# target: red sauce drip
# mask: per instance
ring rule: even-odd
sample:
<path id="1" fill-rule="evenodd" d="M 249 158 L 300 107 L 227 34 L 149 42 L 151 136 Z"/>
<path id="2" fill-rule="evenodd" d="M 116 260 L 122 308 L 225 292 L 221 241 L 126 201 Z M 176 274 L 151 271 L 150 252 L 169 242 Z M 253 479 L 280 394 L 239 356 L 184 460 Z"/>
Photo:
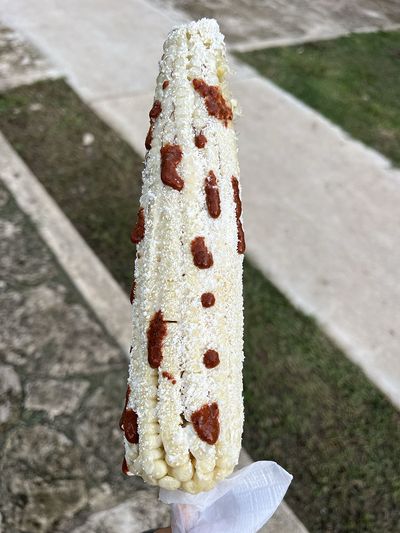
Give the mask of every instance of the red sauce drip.
<path id="1" fill-rule="evenodd" d="M 162 374 L 162 376 L 166 378 L 172 382 L 172 384 L 176 384 L 176 381 L 173 375 L 166 371 L 163 371 Z"/>
<path id="2" fill-rule="evenodd" d="M 138 418 L 136 412 L 131 409 L 125 409 L 123 416 L 123 426 L 125 437 L 128 442 L 135 444 L 139 443 L 138 427 L 137 420 Z"/>
<path id="3" fill-rule="evenodd" d="M 152 121 L 155 121 L 158 117 L 160 114 L 162 109 L 161 106 L 161 102 L 158 100 L 156 100 L 153 104 L 153 105 L 149 113 L 149 116 Z"/>
<path id="4" fill-rule="evenodd" d="M 237 246 L 237 250 L 239 254 L 244 254 L 246 247 L 244 231 L 242 225 L 242 223 L 239 219 L 237 222 L 238 241 Z"/>
<path id="5" fill-rule="evenodd" d="M 237 220 L 241 216 L 242 212 L 242 203 L 240 198 L 239 183 L 236 177 L 232 175 L 231 179 L 234 196 L 234 200 L 236 207 L 236 216 Z"/>
<path id="6" fill-rule="evenodd" d="M 204 147 L 207 142 L 207 139 L 203 133 L 199 133 L 201 134 L 195 136 L 195 143 L 196 147 L 200 149 Z"/>
<path id="7" fill-rule="evenodd" d="M 203 293 L 201 296 L 201 302 L 203 307 L 207 308 L 212 307 L 215 303 L 215 297 L 213 293 L 207 292 L 208 293 Z"/>
<path id="8" fill-rule="evenodd" d="M 153 127 L 154 126 L 150 125 L 148 132 L 146 136 L 145 143 L 145 148 L 148 150 L 150 150 L 153 136 Z"/>
<path id="9" fill-rule="evenodd" d="M 226 102 L 218 86 L 211 86 L 201 79 L 194 79 L 192 82 L 195 90 L 204 98 L 206 107 L 209 114 L 224 122 L 225 126 L 227 126 L 229 120 L 232 120 L 233 116 L 231 107 Z"/>
<path id="10" fill-rule="evenodd" d="M 235 211 L 236 215 L 237 231 L 238 240 L 237 245 L 237 250 L 239 254 L 244 254 L 246 247 L 245 241 L 245 237 L 242 225 L 240 218 L 242 213 L 242 203 L 240 198 L 239 183 L 236 177 L 233 175 L 231 179 L 234 196 L 234 200 L 236 208 Z"/>
<path id="11" fill-rule="evenodd" d="M 137 421 L 137 414 L 131 409 L 127 407 L 131 390 L 129 385 L 128 385 L 125 398 L 125 404 L 123 412 L 120 419 L 119 424 L 120 429 L 124 431 L 126 439 L 131 443 L 137 444 L 139 440 Z"/>
<path id="12" fill-rule="evenodd" d="M 163 319 L 163 315 L 161 309 L 154 314 L 151 320 L 147 331 L 148 351 L 148 359 L 149 365 L 153 368 L 158 368 L 160 365 L 163 357 L 162 353 L 163 341 L 167 333 L 167 325 Z"/>
<path id="13" fill-rule="evenodd" d="M 164 81 L 162 85 L 162 89 L 165 90 L 169 85 L 169 80 L 164 80 Z"/>
<path id="14" fill-rule="evenodd" d="M 133 280 L 130 291 L 130 303 L 132 304 L 134 300 L 135 296 L 135 292 L 136 284 L 135 280 Z"/>
<path id="15" fill-rule="evenodd" d="M 160 114 L 162 109 L 161 106 L 161 102 L 157 100 L 153 103 L 153 105 L 149 113 L 150 121 L 150 126 L 146 137 L 145 144 L 146 149 L 149 150 L 151 147 L 153 132 L 154 123 Z"/>
<path id="16" fill-rule="evenodd" d="M 142 240 L 144 236 L 145 228 L 144 209 L 141 207 L 139 210 L 137 218 L 137 222 L 134 228 L 132 229 L 130 237 L 132 243 L 137 244 Z"/>
<path id="17" fill-rule="evenodd" d="M 205 240 L 204 237 L 197 237 L 191 241 L 191 252 L 193 257 L 193 261 L 196 266 L 201 269 L 205 269 L 210 268 L 213 264 L 213 257 L 211 252 L 210 252 L 205 244 Z"/>
<path id="18" fill-rule="evenodd" d="M 212 169 L 205 181 L 205 185 L 206 201 L 209 214 L 213 218 L 218 218 L 221 212 L 219 191 L 216 177 Z"/>
<path id="19" fill-rule="evenodd" d="M 126 460 L 125 456 L 122 463 L 122 469 L 121 467 L 123 474 L 128 475 L 129 475 L 129 470 Z"/>
<path id="20" fill-rule="evenodd" d="M 210 405 L 206 404 L 204 405 L 198 410 L 192 414 L 191 419 L 194 428 L 200 439 L 210 444 L 215 444 L 218 439 L 220 430 L 219 419 L 219 411 L 218 404 L 215 402 Z"/>
<path id="21" fill-rule="evenodd" d="M 161 148 L 161 179 L 164 184 L 171 187 L 176 190 L 181 191 L 184 185 L 184 182 L 177 172 L 176 167 L 180 162 L 182 158 L 182 151 L 180 145 L 175 145 L 167 144 Z"/>
<path id="22" fill-rule="evenodd" d="M 220 364 L 219 356 L 218 352 L 214 350 L 210 349 L 205 352 L 205 353 L 203 357 L 203 362 L 206 367 L 210 369 L 215 367 Z"/>
<path id="23" fill-rule="evenodd" d="M 121 430 L 123 430 L 124 418 L 125 411 L 127 407 L 131 390 L 129 384 L 126 391 L 126 392 L 124 408 L 119 421 L 119 426 Z M 131 348 L 132 350 L 132 347 Z"/>

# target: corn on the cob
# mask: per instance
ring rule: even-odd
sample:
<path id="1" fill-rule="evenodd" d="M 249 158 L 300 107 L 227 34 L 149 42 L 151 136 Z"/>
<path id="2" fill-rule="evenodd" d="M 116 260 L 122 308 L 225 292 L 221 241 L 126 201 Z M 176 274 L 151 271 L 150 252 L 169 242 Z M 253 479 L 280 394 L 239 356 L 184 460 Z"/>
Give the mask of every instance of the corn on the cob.
<path id="1" fill-rule="evenodd" d="M 131 291 L 133 315 L 133 331 L 130 368 L 126 404 L 120 424 L 125 434 L 124 472 L 141 476 L 146 482 L 170 489 L 180 488 L 192 493 L 211 489 L 217 482 L 231 473 L 238 460 L 243 422 L 242 381 L 243 343 L 242 264 L 245 245 L 242 227 L 236 138 L 232 123 L 234 101 L 230 99 L 226 83 L 227 68 L 224 43 L 216 21 L 204 19 L 173 29 L 165 42 L 146 141 L 147 151 L 138 219 L 130 238 L 137 244 L 134 284 Z"/>

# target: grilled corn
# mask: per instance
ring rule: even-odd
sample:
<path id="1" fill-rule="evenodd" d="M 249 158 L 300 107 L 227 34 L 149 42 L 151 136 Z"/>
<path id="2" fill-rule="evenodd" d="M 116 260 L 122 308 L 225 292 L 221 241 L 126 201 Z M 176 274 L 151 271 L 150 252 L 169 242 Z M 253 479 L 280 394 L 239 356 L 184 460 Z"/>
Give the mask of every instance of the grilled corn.
<path id="1" fill-rule="evenodd" d="M 242 381 L 243 345 L 242 266 L 245 245 L 242 220 L 236 136 L 232 124 L 235 102 L 230 98 L 226 81 L 227 69 L 224 40 L 215 20 L 204 19 L 175 28 L 169 35 L 164 45 L 153 105 L 150 111 L 150 126 L 145 143 L 147 150 L 138 218 L 130 238 L 137 246 L 134 283 L 131 292 L 133 330 L 127 396 L 119 427 L 124 431 L 125 451 L 123 470 L 126 474 L 139 475 L 148 483 L 169 489 L 180 489 L 193 493 L 208 490 L 232 472 L 240 452 L 243 420 Z"/>

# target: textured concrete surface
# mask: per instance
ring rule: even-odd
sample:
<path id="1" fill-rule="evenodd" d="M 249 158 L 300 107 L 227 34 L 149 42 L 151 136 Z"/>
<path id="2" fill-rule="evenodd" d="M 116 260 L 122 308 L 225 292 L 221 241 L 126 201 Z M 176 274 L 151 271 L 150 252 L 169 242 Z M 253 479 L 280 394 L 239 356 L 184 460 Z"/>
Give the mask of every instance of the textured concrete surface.
<path id="1" fill-rule="evenodd" d="M 0 25 L 0 91 L 24 84 L 32 83 L 40 79 L 51 78 L 57 75 L 57 71 L 51 67 L 47 60 L 25 41 L 13 30 L 4 26 Z"/>
<path id="2" fill-rule="evenodd" d="M 108 97 L 122 96 L 142 91 L 144 87 L 153 90 L 155 85 L 155 78 L 164 40 L 173 26 L 188 20 L 187 16 L 174 10 L 167 12 L 143 0 L 132 0 L 118 4 L 118 10 L 111 0 L 71 0 L 67 3 L 56 2 L 52 0 L 0 0 L 0 13 L 4 21 L 30 39 L 44 54 L 57 67 L 67 76 L 72 87 L 87 101 L 95 101 Z M 238 65 L 236 69 L 241 76 L 245 76 L 250 71 L 247 67 Z"/>
<path id="3" fill-rule="evenodd" d="M 248 50 L 265 46 L 274 46 L 292 42 L 300 42 L 328 38 L 356 31 L 372 31 L 400 25 L 400 3 L 396 0 L 382 0 L 378 2 L 371 0 L 308 0 L 289 1 L 285 0 L 243 0 L 239 1 L 217 0 L 199 2 L 195 0 L 152 0 L 157 6 L 167 6 L 183 10 L 192 18 L 211 17 L 218 20 L 229 44 L 240 50 Z"/>
<path id="4" fill-rule="evenodd" d="M 127 505 L 132 532 L 169 523 L 168 508 L 159 503 L 155 492 L 136 479 L 126 479 L 120 471 L 122 444 L 118 424 L 126 377 L 126 358 L 117 345 L 107 334 L 79 295 L 29 221 L 17 207 L 9 192 L 0 184 L 0 319 L 2 326 L 0 346 L 0 444 L 2 449 L 0 487 L 0 514 L 3 531 L 36 532 L 64 532 L 82 528 L 86 531 L 112 531 L 101 527 L 101 513 L 113 517 L 117 524 L 119 505 Z M 90 529 L 92 523 L 100 525 Z"/>
<path id="5" fill-rule="evenodd" d="M 96 98 L 140 90 L 143 84 L 153 88 L 155 82 L 154 75 L 164 38 L 176 21 L 171 18 L 161 15 L 155 7 L 148 6 L 141 0 L 132 0 L 128 2 L 120 2 L 116 10 L 114 1 L 106 0 L 70 0 L 66 3 L 49 0 L 0 0 L 0 11 L 6 23 L 22 31 L 56 66 L 60 65 L 75 89 L 86 98 Z M 144 55 L 139 47 L 146 42 L 146 51 Z"/>

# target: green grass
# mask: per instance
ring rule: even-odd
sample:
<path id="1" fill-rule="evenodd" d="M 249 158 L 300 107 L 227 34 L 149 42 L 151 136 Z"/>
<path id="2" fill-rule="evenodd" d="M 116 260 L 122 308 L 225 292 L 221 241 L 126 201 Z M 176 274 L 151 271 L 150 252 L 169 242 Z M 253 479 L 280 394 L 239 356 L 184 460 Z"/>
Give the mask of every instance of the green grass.
<path id="1" fill-rule="evenodd" d="M 400 164 L 400 32 L 380 32 L 368 34 L 355 34 L 334 40 L 317 42 L 302 45 L 261 50 L 237 54 L 239 58 L 253 66 L 261 73 L 342 127 L 355 137 L 384 154 L 396 165 Z"/>
<path id="2" fill-rule="evenodd" d="M 400 455 L 400 416 L 384 397 L 318 328 L 312 319 L 297 311 L 277 289 L 272 286 L 250 262 L 246 260 L 244 274 L 245 298 L 245 344 L 246 360 L 244 376 L 246 416 L 244 444 L 254 459 L 274 459 L 296 476 L 287 496 L 287 501 L 312 532 L 395 532 L 399 523 L 400 491 L 399 459 Z M 11 142 L 125 290 L 129 289 L 132 259 L 129 231 L 134 221 L 137 209 L 141 166 L 140 158 L 90 111 L 62 81 L 41 83 L 16 89 L 0 96 L 0 127 Z M 92 132 L 96 138 L 90 149 L 82 147 L 81 139 L 85 132 Z M 34 102 L 41 102 L 42 110 L 33 112 L 28 107 Z"/>
<path id="3" fill-rule="evenodd" d="M 118 280 L 126 286 L 130 285 L 135 249 L 129 242 L 130 230 L 136 221 L 137 211 L 137 199 L 140 192 L 142 159 L 92 112 L 85 106 L 62 80 L 50 82 L 41 82 L 29 87 L 24 87 L 0 96 L 0 127 L 12 142 L 17 152 L 26 160 L 33 171 L 45 185 L 49 192 L 69 217 L 87 242 L 102 259 Z M 83 146 L 82 140 L 85 133 L 94 134 L 94 142 L 89 146 Z M 35 112 L 30 110 L 31 104 L 40 104 L 41 108 Z"/>

